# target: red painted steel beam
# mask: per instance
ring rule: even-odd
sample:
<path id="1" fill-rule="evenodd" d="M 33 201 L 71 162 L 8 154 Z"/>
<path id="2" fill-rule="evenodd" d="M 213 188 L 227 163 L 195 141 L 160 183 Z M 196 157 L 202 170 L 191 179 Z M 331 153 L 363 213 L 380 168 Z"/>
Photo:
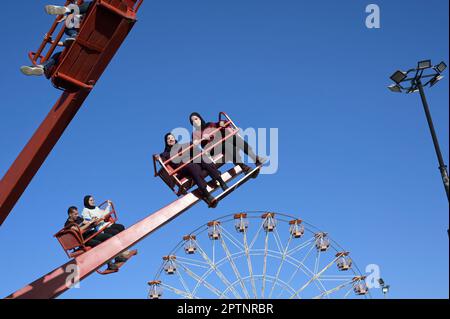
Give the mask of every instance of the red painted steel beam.
<path id="1" fill-rule="evenodd" d="M 150 234 L 170 221 L 175 218 L 200 201 L 195 192 L 186 195 L 176 200 L 167 206 L 159 210 L 113 237 L 92 249 L 75 258 L 28 285 L 8 296 L 7 299 L 46 299 L 55 298 L 69 289 L 68 281 L 73 277 L 73 272 L 74 266 L 78 266 L 78 271 L 77 276 L 79 281 L 83 280 L 115 256 L 136 244 Z M 221 175 L 225 182 L 234 178 L 241 172 L 241 168 L 238 166 Z M 210 191 L 212 187 L 208 187 Z"/>
<path id="2" fill-rule="evenodd" d="M 83 103 L 90 91 L 88 90 L 81 90 L 76 93 L 63 93 L 34 134 L 12 165 L 6 173 L 0 182 L 0 224 L 1 226 L 16 203 L 63 133 Z"/>
<path id="3" fill-rule="evenodd" d="M 71 80 L 78 86 L 82 86 L 81 90 L 75 93 L 63 93 L 50 112 L 44 121 L 37 130 L 0 182 L 0 227 L 26 188 L 77 112 L 90 92 L 92 86 L 77 81 Z M 135 20 L 127 18 L 122 20 L 106 45 L 98 60 L 93 68 L 89 70 L 87 78 L 96 83 L 136 22 Z M 78 38 L 84 38 L 83 27 Z M 95 29 L 97 21 L 93 21 L 92 28 Z M 73 74 L 68 74 L 70 77 L 65 80 L 73 78 Z M 135 12 L 130 17 L 135 18 Z M 64 59 L 67 59 L 69 52 Z"/>

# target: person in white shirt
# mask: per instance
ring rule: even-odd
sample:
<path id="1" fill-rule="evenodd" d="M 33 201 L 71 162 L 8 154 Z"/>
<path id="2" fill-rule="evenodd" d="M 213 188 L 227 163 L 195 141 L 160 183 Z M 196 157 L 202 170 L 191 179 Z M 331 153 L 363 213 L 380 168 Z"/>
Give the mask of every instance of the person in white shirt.
<path id="1" fill-rule="evenodd" d="M 95 205 L 95 201 L 94 197 L 90 195 L 86 195 L 84 198 L 84 207 L 82 213 L 83 218 L 88 221 L 98 219 L 102 219 L 111 212 L 111 201 L 107 200 L 107 206 L 105 210 L 100 209 L 99 207 Z M 114 236 L 126 229 L 123 225 L 117 223 L 107 222 L 103 221 L 96 225 L 100 228 L 106 227 L 103 231 L 103 233 L 108 234 Z M 117 262 L 126 261 L 131 251 L 127 250 L 115 258 Z"/>
<path id="2" fill-rule="evenodd" d="M 84 207 L 82 212 L 82 216 L 84 219 L 89 221 L 95 219 L 102 219 L 111 212 L 111 201 L 107 200 L 107 207 L 103 210 L 96 206 L 94 197 L 90 195 L 86 195 L 84 198 Z M 108 234 L 116 235 L 125 229 L 123 225 L 116 223 L 106 222 L 104 221 L 98 224 L 98 228 L 108 227 L 103 231 Z"/>

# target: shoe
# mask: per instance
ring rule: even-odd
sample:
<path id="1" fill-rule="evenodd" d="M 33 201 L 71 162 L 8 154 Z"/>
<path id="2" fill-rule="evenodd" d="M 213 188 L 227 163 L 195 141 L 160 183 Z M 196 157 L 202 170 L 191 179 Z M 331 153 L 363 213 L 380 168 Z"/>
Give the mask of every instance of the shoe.
<path id="1" fill-rule="evenodd" d="M 119 268 L 117 265 L 111 262 L 108 262 L 108 265 L 107 270 L 111 270 L 115 271 L 113 270 L 118 270 Z"/>
<path id="2" fill-rule="evenodd" d="M 217 201 L 210 195 L 212 194 L 209 194 L 204 197 L 205 202 L 207 203 L 209 207 L 215 208 L 217 205 Z"/>
<path id="3" fill-rule="evenodd" d="M 66 38 L 63 43 L 65 47 L 70 47 L 68 46 L 72 45 L 75 40 L 75 38 L 69 37 L 71 38 Z"/>
<path id="4" fill-rule="evenodd" d="M 115 260 L 115 264 L 119 263 L 123 263 L 127 261 L 128 259 L 124 257 L 116 257 Z"/>
<path id="5" fill-rule="evenodd" d="M 256 167 L 257 166 L 263 165 L 266 161 L 267 163 L 267 158 L 257 156 L 255 163 Z"/>
<path id="6" fill-rule="evenodd" d="M 251 170 L 251 168 L 245 164 L 240 164 L 240 166 L 242 170 L 244 173 L 245 174 L 249 173 Z"/>
<path id="7" fill-rule="evenodd" d="M 70 12 L 71 11 L 67 8 L 63 6 L 50 5 L 46 5 L 45 8 L 46 13 L 52 15 L 63 15 Z"/>
<path id="8" fill-rule="evenodd" d="M 22 66 L 20 69 L 22 73 L 28 76 L 42 76 L 44 73 L 44 67 L 41 65 L 37 65 L 39 66 Z"/>

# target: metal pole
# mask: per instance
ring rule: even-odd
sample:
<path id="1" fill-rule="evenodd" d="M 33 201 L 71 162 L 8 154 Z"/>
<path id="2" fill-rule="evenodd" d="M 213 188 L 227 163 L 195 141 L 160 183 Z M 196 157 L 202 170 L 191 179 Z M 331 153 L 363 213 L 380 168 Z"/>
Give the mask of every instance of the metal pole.
<path id="1" fill-rule="evenodd" d="M 432 137 L 435 149 L 439 164 L 439 168 L 444 186 L 447 196 L 448 201 L 449 199 L 449 179 L 447 170 L 447 166 L 445 165 L 439 145 L 437 137 L 435 131 L 428 105 L 420 78 L 417 83 L 421 98 L 423 106 L 426 116 L 428 124 Z"/>

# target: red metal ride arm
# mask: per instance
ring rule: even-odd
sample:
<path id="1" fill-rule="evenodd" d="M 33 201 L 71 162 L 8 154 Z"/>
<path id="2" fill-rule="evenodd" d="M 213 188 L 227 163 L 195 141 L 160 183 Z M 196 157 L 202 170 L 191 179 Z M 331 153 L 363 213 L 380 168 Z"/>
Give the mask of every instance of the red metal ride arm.
<path id="1" fill-rule="evenodd" d="M 143 0 L 126 0 L 126 2 L 111 0 L 95 0 L 93 7 L 85 20 L 75 41 L 70 47 L 65 49 L 62 59 L 52 77 L 53 84 L 59 87 L 67 86 L 72 89 L 64 92 L 49 113 L 0 182 L 0 227 L 20 197 L 83 103 L 93 87 L 131 30 L 136 20 L 136 13 Z M 30 55 L 34 65 L 40 57 L 40 63 L 49 57 L 55 48 L 57 42 L 61 40 L 63 27 L 55 40 L 51 40 L 51 35 L 56 30 L 58 16 L 37 52 Z M 44 56 L 43 49 L 52 42 L 51 48 Z M 104 36 L 105 30 L 109 31 L 108 36 Z"/>
<path id="2" fill-rule="evenodd" d="M 167 206 L 159 210 L 113 237 L 92 249 L 75 258 L 28 285 L 8 296 L 7 299 L 44 299 L 55 298 L 69 289 L 72 282 L 70 280 L 74 277 L 74 269 L 77 269 L 76 276 L 80 282 L 94 272 L 108 261 L 120 253 L 133 246 L 140 241 L 153 232 L 181 214 L 200 201 L 199 196 L 194 192 L 186 195 L 176 200 Z M 232 179 L 240 173 L 240 168 L 235 168 L 221 175 L 226 182 Z M 208 186 L 209 192 L 212 188 Z"/>
<path id="3" fill-rule="evenodd" d="M 80 91 L 76 93 L 63 93 L 40 126 L 14 162 L 0 182 L 0 225 L 4 222 L 15 204 L 22 194 L 32 179 L 71 121 L 79 109 L 89 93 L 89 91 Z"/>

